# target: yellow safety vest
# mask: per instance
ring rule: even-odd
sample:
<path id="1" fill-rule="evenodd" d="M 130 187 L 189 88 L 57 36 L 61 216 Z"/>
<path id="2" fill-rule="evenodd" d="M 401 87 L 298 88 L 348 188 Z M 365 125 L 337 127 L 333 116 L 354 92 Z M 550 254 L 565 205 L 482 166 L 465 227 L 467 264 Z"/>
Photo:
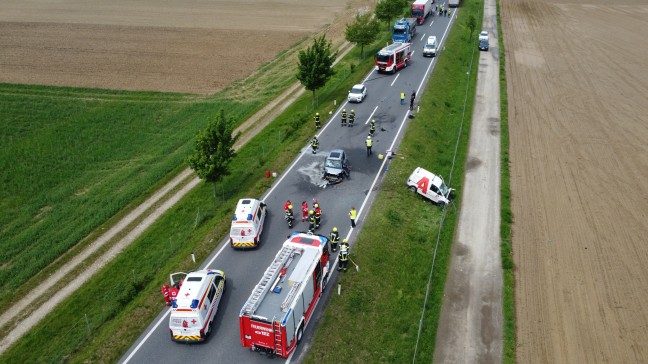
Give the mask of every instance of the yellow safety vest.
<path id="1" fill-rule="evenodd" d="M 371 147 L 372 145 L 372 141 L 371 139 L 367 139 L 366 141 L 366 145 L 367 147 Z"/>
<path id="2" fill-rule="evenodd" d="M 349 214 L 351 219 L 354 220 L 355 220 L 357 215 L 357 211 L 354 209 L 352 209 Z"/>

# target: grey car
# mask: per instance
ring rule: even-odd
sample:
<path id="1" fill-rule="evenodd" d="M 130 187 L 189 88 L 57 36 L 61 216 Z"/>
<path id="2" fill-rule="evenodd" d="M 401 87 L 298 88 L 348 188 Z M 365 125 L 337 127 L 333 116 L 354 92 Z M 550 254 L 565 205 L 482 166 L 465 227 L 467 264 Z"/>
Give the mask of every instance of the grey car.
<path id="1" fill-rule="evenodd" d="M 349 179 L 350 173 L 349 165 L 346 153 L 341 149 L 335 149 L 330 152 L 325 161 L 324 166 L 324 174 L 323 178 L 328 181 L 329 184 L 335 184 L 341 182 L 345 177 Z"/>

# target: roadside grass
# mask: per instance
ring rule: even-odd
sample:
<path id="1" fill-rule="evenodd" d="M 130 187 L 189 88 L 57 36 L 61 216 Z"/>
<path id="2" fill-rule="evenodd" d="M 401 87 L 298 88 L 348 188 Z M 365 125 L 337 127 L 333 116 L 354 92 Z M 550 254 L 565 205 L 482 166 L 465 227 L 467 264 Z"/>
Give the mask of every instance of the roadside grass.
<path id="1" fill-rule="evenodd" d="M 456 195 L 455 202 L 446 209 L 430 204 L 406 188 L 405 181 L 414 168 L 421 166 L 445 177 L 450 186 L 461 192 L 476 82 L 479 53 L 473 51 L 475 44 L 469 38 L 469 30 L 461 23 L 471 14 L 478 15 L 483 7 L 483 2 L 463 2 L 458 23 L 454 24 L 420 103 L 421 110 L 410 123 L 399 150 L 390 165 L 376 199 L 360 233 L 352 248 L 352 258 L 360 267 L 359 273 L 353 270 L 340 276 L 337 283 L 341 286 L 341 296 L 334 293 L 327 305 L 305 363 L 404 363 L 416 361 L 429 362 L 433 359 L 437 330 L 457 220 L 460 197 Z M 424 308 L 426 289 L 434 261 L 428 301 Z M 454 169 L 452 165 L 457 137 L 459 141 Z M 460 132 L 464 99 L 466 103 L 465 118 Z M 471 59 L 474 63 L 471 73 L 467 76 Z M 439 236 L 439 246 L 435 256 L 436 237 Z M 420 322 L 420 338 L 415 355 Z M 443 218 L 443 227 L 439 233 L 440 222 Z"/>
<path id="2" fill-rule="evenodd" d="M 203 261 L 216 247 L 229 228 L 232 209 L 238 199 L 247 196 L 260 196 L 270 185 L 271 181 L 264 178 L 263 171 L 270 170 L 279 172 L 286 168 L 313 135 L 311 93 L 306 93 L 254 138 L 239 150 L 231 166 L 232 173 L 217 185 L 217 198 L 213 197 L 212 184 L 202 184 L 162 217 L 146 232 L 121 254 L 60 305 L 27 335 L 3 354 L 0 362 L 116 362 L 164 307 L 158 287 L 168 280 L 169 272 L 196 269 L 197 265 L 191 262 L 190 256 L 193 251 L 198 262 Z M 317 95 L 321 105 L 316 109 L 325 115 L 334 108 L 333 99 L 343 100 L 349 87 L 363 77 L 372 66 L 368 61 L 357 64 L 359 49 L 355 49 L 336 66 L 337 74 Z M 382 45 L 382 41 L 369 49 L 369 55 Z M 228 116 L 241 117 L 228 109 Z"/>
<path id="3" fill-rule="evenodd" d="M 512 254 L 511 229 L 513 218 L 511 207 L 509 158 L 508 104 L 507 93 L 505 50 L 501 22 L 500 1 L 496 0 L 497 10 L 498 36 L 500 69 L 501 137 L 501 228 L 501 254 L 503 274 L 503 313 L 504 323 L 503 362 L 507 364 L 516 364 L 516 333 L 515 310 L 515 287 L 514 266 Z"/>

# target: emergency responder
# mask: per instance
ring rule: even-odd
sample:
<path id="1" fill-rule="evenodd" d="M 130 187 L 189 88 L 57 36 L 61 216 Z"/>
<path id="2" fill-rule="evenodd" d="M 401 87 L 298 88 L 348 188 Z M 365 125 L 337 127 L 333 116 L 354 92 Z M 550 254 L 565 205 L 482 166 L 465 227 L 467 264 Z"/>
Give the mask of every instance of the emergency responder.
<path id="1" fill-rule="evenodd" d="M 316 221 L 313 210 L 310 210 L 309 213 L 309 228 L 308 232 L 313 234 L 316 228 Z"/>
<path id="2" fill-rule="evenodd" d="M 404 105 L 405 103 L 405 94 L 406 93 L 402 92 L 401 91 L 400 98 L 401 105 Z"/>
<path id="3" fill-rule="evenodd" d="M 168 306 L 170 306 L 172 302 L 171 303 L 170 292 L 170 288 L 168 284 L 163 284 L 161 290 L 165 300 L 165 304 Z"/>
<path id="4" fill-rule="evenodd" d="M 288 223 L 289 228 L 292 228 L 293 226 L 294 219 L 293 210 L 293 206 L 291 205 L 289 205 L 287 209 L 285 211 L 285 217 Z"/>
<path id="5" fill-rule="evenodd" d="M 317 229 L 320 227 L 321 217 L 322 212 L 320 207 L 318 203 L 315 203 L 314 206 L 314 213 L 316 225 L 315 228 Z"/>
<path id="6" fill-rule="evenodd" d="M 374 133 L 376 129 L 375 124 L 375 119 L 372 119 L 370 123 L 369 131 L 369 135 L 373 137 Z"/>
<path id="7" fill-rule="evenodd" d="M 451 18 L 451 9 L 448 9 L 447 13 L 449 18 L 450 16 Z"/>
<path id="8" fill-rule="evenodd" d="M 342 127 L 346 127 L 347 125 L 347 114 L 346 109 L 343 109 L 341 115 L 341 125 Z"/>
<path id="9" fill-rule="evenodd" d="M 337 270 L 339 271 L 343 270 L 345 273 L 347 270 L 348 261 L 350 258 L 349 256 L 350 250 L 347 239 L 344 239 L 341 244 L 340 247 L 339 259 L 338 266 Z"/>
<path id="10" fill-rule="evenodd" d="M 355 208 L 356 207 L 352 207 L 349 213 L 349 215 L 351 223 L 351 227 L 354 228 L 355 228 L 356 224 L 355 224 L 357 216 L 357 212 Z"/>
<path id="11" fill-rule="evenodd" d="M 349 115 L 349 127 L 353 127 L 353 126 L 355 119 L 355 111 L 352 109 Z"/>
<path id="12" fill-rule="evenodd" d="M 410 110 L 413 110 L 413 108 L 416 96 L 416 92 L 414 91 L 413 90 L 410 98 Z"/>
<path id="13" fill-rule="evenodd" d="M 320 114 L 317 112 L 314 118 L 315 122 L 316 129 L 320 129 L 321 126 L 320 121 Z"/>
<path id="14" fill-rule="evenodd" d="M 370 156 L 372 153 L 372 140 L 371 135 L 368 135 L 366 140 L 367 156 Z"/>
<path id="15" fill-rule="evenodd" d="M 284 211 L 288 210 L 289 208 L 290 205 L 291 207 L 292 203 L 290 200 L 286 200 L 288 201 L 284 204 Z"/>
<path id="16" fill-rule="evenodd" d="M 317 152 L 318 147 L 319 143 L 318 138 L 315 136 L 314 136 L 311 142 L 312 152 L 314 154 L 318 153 Z"/>
<path id="17" fill-rule="evenodd" d="M 309 207 L 307 202 L 303 200 L 302 205 L 302 222 L 303 222 L 308 220 L 308 215 Z"/>
<path id="18" fill-rule="evenodd" d="M 331 248 L 332 252 L 336 252 L 338 247 L 339 239 L 339 235 L 337 227 L 334 227 L 332 231 L 329 236 L 329 237 L 331 244 Z"/>

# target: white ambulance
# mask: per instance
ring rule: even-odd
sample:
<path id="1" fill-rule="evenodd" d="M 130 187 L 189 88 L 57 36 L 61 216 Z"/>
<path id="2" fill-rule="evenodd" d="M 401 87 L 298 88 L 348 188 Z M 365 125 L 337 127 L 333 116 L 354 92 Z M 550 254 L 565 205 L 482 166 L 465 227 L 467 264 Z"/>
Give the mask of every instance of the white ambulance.
<path id="1" fill-rule="evenodd" d="M 450 195 L 454 190 L 446 186 L 442 178 L 418 166 L 409 177 L 407 181 L 407 185 L 413 192 L 417 192 L 432 201 L 433 203 L 446 205 L 450 203 L 451 196 Z"/>
<path id="2" fill-rule="evenodd" d="M 232 221 L 230 232 L 230 243 L 233 248 L 242 249 L 258 247 L 260 241 L 260 236 L 262 232 L 266 215 L 267 205 L 257 199 L 247 198 L 239 200 Z"/>
<path id="3" fill-rule="evenodd" d="M 183 275 L 183 273 L 175 273 L 170 276 L 171 285 L 179 289 L 177 297 L 173 300 L 169 322 L 170 335 L 172 340 L 178 342 L 197 342 L 204 341 L 209 334 L 211 334 L 213 321 L 223 294 L 225 286 L 225 275 L 223 271 L 206 269 L 186 274 L 182 282 L 174 281 L 174 276 Z"/>

